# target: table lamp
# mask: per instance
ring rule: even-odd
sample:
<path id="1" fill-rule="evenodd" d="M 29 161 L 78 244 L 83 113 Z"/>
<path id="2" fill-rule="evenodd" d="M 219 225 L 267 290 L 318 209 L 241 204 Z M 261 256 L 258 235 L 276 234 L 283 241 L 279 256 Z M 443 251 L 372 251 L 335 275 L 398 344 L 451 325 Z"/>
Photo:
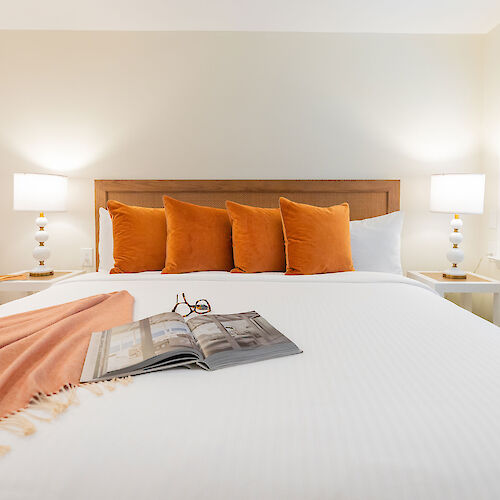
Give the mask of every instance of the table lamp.
<path id="1" fill-rule="evenodd" d="M 39 212 L 39 216 L 36 220 L 38 230 L 35 235 L 35 239 L 38 244 L 33 251 L 33 256 L 37 263 L 34 268 L 30 271 L 30 276 L 37 277 L 54 275 L 53 269 L 48 266 L 46 262 L 50 255 L 50 251 L 46 244 L 49 237 L 48 232 L 44 229 L 48 221 L 44 214 L 47 211 L 66 211 L 67 184 L 67 177 L 56 175 L 36 174 L 14 173 L 14 210 L 25 211 L 35 211 Z"/>
<path id="2" fill-rule="evenodd" d="M 443 273 L 443 277 L 451 279 L 466 279 L 467 273 L 458 268 L 458 264 L 464 260 L 464 251 L 458 247 L 463 240 L 463 235 L 460 231 L 464 224 L 458 214 L 483 214 L 484 201 L 485 179 L 485 174 L 440 174 L 431 176 L 430 211 L 435 212 L 453 213 L 454 217 L 450 223 L 452 231 L 449 236 L 452 247 L 447 253 L 447 258 L 451 263 L 451 267 Z"/>

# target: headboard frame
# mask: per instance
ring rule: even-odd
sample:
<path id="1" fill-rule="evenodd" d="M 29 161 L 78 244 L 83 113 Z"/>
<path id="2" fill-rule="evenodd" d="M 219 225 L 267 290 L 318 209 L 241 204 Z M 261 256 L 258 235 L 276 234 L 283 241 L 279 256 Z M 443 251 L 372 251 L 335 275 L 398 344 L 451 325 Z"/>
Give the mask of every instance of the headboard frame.
<path id="1" fill-rule="evenodd" d="M 348 202 L 350 206 L 351 219 L 355 220 L 377 216 L 400 210 L 400 180 L 395 180 L 95 180 L 95 223 L 96 245 L 96 267 L 99 262 L 98 248 L 99 242 L 99 207 L 106 208 L 107 201 L 112 199 L 131 205 L 151 207 L 163 207 L 162 197 L 166 194 L 180 200 L 202 205 L 224 208 L 226 200 L 261 207 L 279 207 L 279 196 L 286 197 L 294 201 L 321 206 L 328 206 Z"/>

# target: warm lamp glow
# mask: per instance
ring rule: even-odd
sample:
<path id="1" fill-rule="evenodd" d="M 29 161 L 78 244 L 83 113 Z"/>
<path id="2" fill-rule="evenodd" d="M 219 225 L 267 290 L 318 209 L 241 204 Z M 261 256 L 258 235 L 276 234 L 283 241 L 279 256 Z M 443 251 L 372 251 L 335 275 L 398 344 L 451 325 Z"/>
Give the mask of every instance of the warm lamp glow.
<path id="1" fill-rule="evenodd" d="M 431 176 L 431 185 L 430 210 L 434 212 L 441 212 L 457 214 L 479 214 L 483 213 L 484 205 L 485 174 L 441 174 Z"/>
<path id="2" fill-rule="evenodd" d="M 33 211 L 39 212 L 39 216 L 36 220 L 36 223 L 39 228 L 35 235 L 35 239 L 38 244 L 33 251 L 33 256 L 37 263 L 30 272 L 30 276 L 35 277 L 49 276 L 54 274 L 53 269 L 47 265 L 47 260 L 50 256 L 50 251 L 47 245 L 49 235 L 45 228 L 46 228 L 48 221 L 44 214 L 47 211 L 66 211 L 67 185 L 67 177 L 56 175 L 32 174 L 14 173 L 14 210 Z"/>
<path id="3" fill-rule="evenodd" d="M 14 173 L 14 210 L 46 212 L 53 211 L 66 211 L 67 187 L 67 177 L 56 175 L 34 174 Z"/>
<path id="4" fill-rule="evenodd" d="M 448 236 L 452 247 L 447 253 L 447 257 L 452 266 L 443 273 L 443 277 L 450 279 L 467 279 L 467 273 L 457 266 L 464 260 L 464 252 L 459 246 L 463 240 L 463 235 L 461 231 L 463 223 L 458 214 L 479 214 L 483 213 L 484 206 L 485 174 L 442 174 L 431 176 L 431 186 L 430 207 L 431 211 L 456 214 L 450 223 L 452 231 Z"/>

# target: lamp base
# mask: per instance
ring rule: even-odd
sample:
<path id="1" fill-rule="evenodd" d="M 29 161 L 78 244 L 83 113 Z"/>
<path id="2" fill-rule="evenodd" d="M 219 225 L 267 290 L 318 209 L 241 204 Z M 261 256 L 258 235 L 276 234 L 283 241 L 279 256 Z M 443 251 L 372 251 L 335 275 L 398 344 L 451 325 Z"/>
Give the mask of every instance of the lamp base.
<path id="1" fill-rule="evenodd" d="M 459 248 L 459 244 L 463 241 L 463 235 L 460 231 L 463 225 L 462 221 L 457 213 L 455 214 L 450 224 L 453 230 L 449 235 L 449 239 L 452 244 L 452 248 L 447 253 L 447 258 L 452 265 L 450 268 L 443 272 L 443 278 L 450 279 L 465 280 L 468 274 L 457 267 L 464 259 L 464 254 L 463 250 Z"/>
<path id="2" fill-rule="evenodd" d="M 40 216 L 36 219 L 36 223 L 39 229 L 35 235 L 35 239 L 39 244 L 33 249 L 33 256 L 38 263 L 30 272 L 30 277 L 42 277 L 51 276 L 55 273 L 52 268 L 46 265 L 46 261 L 50 255 L 50 250 L 46 245 L 49 235 L 47 231 L 44 231 L 48 221 L 43 212 L 40 212 Z"/>
<path id="3" fill-rule="evenodd" d="M 459 279 L 457 280 L 465 279 L 467 278 L 467 274 L 461 270 L 455 267 L 453 267 L 443 272 L 443 277 L 447 279 Z"/>
<path id="4" fill-rule="evenodd" d="M 54 275 L 54 270 L 49 267 L 48 266 L 39 264 L 40 265 L 35 266 L 29 273 L 30 277 L 39 277 L 50 276 Z"/>

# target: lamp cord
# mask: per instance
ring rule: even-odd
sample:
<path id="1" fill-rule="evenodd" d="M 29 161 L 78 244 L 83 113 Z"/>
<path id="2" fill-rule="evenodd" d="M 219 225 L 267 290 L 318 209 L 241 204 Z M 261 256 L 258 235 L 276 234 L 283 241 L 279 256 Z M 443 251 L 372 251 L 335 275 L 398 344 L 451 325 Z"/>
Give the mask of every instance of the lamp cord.
<path id="1" fill-rule="evenodd" d="M 475 268 L 474 267 L 473 273 L 476 273 L 483 261 L 485 257 L 485 255 L 483 255 L 480 259 L 478 263 Z"/>

